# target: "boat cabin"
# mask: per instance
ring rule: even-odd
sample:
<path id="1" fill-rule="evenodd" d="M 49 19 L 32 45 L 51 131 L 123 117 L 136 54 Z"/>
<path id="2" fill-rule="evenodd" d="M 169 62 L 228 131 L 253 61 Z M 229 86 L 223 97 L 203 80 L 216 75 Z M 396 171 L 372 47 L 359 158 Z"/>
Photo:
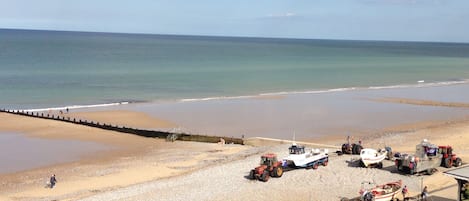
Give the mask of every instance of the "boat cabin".
<path id="1" fill-rule="evenodd" d="M 469 166 L 464 166 L 466 167 L 463 167 L 447 171 L 444 172 L 445 175 L 450 176 L 456 179 L 458 183 L 458 201 L 469 201 Z"/>
<path id="2" fill-rule="evenodd" d="M 294 144 L 290 147 L 289 148 L 289 153 L 292 154 L 303 154 L 305 153 L 305 149 L 304 146 L 299 146 L 295 144 Z"/>
<path id="3" fill-rule="evenodd" d="M 438 147 L 436 145 L 429 143 L 425 138 L 420 144 L 416 145 L 416 156 L 423 159 L 424 158 L 430 158 L 437 157 Z"/>

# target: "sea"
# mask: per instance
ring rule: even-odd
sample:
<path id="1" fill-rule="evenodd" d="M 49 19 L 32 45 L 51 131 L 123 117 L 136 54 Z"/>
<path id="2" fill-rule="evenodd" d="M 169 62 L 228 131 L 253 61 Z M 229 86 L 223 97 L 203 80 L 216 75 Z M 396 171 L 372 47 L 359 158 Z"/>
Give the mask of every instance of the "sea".
<path id="1" fill-rule="evenodd" d="M 409 88 L 427 86 L 451 85 L 469 83 L 469 44 L 465 43 L 365 41 L 304 39 L 256 38 L 136 34 L 99 33 L 0 29 L 0 108 L 11 109 L 44 109 L 70 107 L 94 107 L 137 102 L 163 102 L 196 101 L 250 97 L 254 96 L 305 93 L 321 93 L 333 91 L 347 91 L 363 89 Z"/>

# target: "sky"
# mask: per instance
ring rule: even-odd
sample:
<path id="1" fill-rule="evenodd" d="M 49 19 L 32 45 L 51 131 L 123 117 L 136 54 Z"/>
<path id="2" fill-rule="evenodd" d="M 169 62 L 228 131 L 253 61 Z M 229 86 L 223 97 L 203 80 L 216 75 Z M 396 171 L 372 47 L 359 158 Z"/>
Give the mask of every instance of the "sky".
<path id="1" fill-rule="evenodd" d="M 375 40 L 408 41 L 424 41 L 469 42 L 469 0 L 185 0 L 138 0 L 134 1 L 124 0 L 0 0 L 0 28 L 108 32 L 192 35 L 231 36 L 298 38 L 328 39 Z"/>

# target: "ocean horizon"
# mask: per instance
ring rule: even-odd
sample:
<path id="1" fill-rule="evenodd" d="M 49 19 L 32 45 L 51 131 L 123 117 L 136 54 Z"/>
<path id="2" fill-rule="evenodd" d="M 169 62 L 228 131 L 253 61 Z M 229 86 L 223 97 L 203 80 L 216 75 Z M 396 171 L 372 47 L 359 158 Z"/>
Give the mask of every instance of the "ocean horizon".
<path id="1" fill-rule="evenodd" d="M 73 107 L 89 107 L 140 102 L 194 101 L 305 93 L 320 93 L 366 89 L 377 89 L 442 86 L 468 83 L 469 75 L 469 43 L 366 41 L 226 37 L 104 33 L 0 29 L 0 45 L 3 50 L 0 54 L 0 95 L 0 108 L 13 109 L 35 109 Z"/>

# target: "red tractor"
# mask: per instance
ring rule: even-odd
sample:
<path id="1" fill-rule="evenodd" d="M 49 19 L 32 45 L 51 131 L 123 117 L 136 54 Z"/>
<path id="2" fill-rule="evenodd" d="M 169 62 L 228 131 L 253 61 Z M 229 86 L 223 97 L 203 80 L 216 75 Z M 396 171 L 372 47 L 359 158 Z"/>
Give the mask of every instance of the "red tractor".
<path id="1" fill-rule="evenodd" d="M 262 181 L 265 182 L 271 177 L 280 177 L 283 175 L 283 171 L 282 162 L 277 160 L 277 156 L 272 153 L 268 153 L 270 154 L 265 154 L 261 157 L 260 166 L 256 167 L 256 168 L 251 170 L 249 176 L 250 179 L 257 179 Z"/>
<path id="2" fill-rule="evenodd" d="M 439 146 L 438 149 L 439 153 L 443 155 L 441 166 L 443 166 L 447 168 L 449 168 L 453 166 L 457 167 L 462 165 L 462 162 L 461 158 L 457 157 L 455 153 L 454 155 L 452 152 L 453 151 L 452 147 L 448 145 L 449 146 Z"/>

